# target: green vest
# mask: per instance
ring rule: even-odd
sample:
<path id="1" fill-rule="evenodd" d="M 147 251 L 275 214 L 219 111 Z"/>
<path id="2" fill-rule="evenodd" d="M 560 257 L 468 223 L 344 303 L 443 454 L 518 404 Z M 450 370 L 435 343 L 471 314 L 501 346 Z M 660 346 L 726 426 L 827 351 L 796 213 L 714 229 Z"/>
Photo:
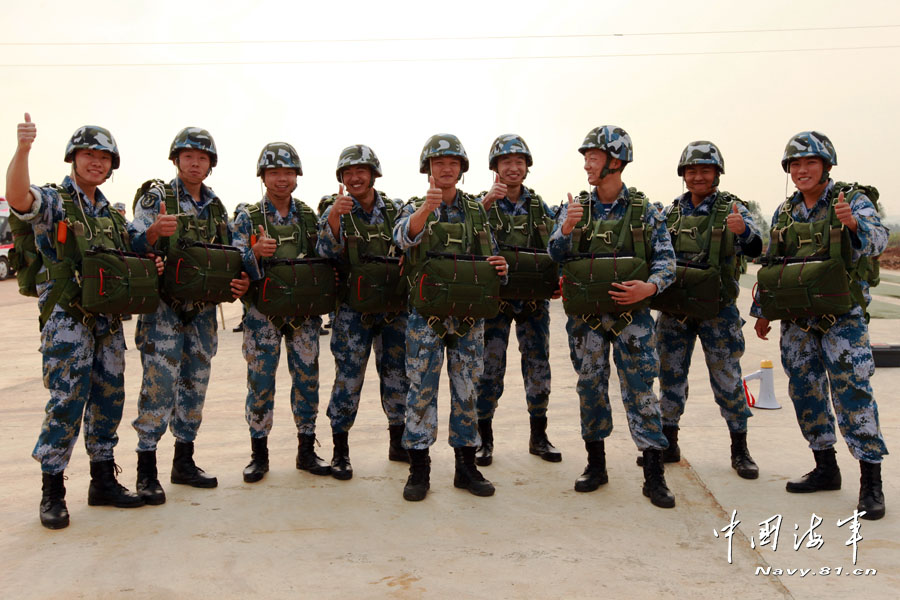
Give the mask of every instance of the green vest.
<path id="1" fill-rule="evenodd" d="M 393 241 L 392 234 L 397 215 L 397 209 L 387 196 L 378 191 L 384 203 L 384 219 L 381 224 L 370 225 L 354 217 L 352 212 L 342 216 L 342 223 L 345 236 L 345 254 L 349 265 L 341 267 L 342 283 L 342 298 L 353 310 L 365 314 L 406 312 L 408 300 L 407 280 L 402 273 L 401 261 Z"/>
<path id="2" fill-rule="evenodd" d="M 487 216 L 481 203 L 473 196 L 459 191 L 459 198 L 465 212 L 465 221 L 458 223 L 439 222 L 433 212 L 426 220 L 421 243 L 409 250 L 410 273 L 409 277 L 411 305 L 423 316 L 430 317 L 429 322 L 440 335 L 440 318 L 456 317 L 468 323 L 467 332 L 476 319 L 492 318 L 499 313 L 500 279 L 493 265 L 487 262 L 487 257 L 493 254 Z M 425 202 L 420 199 L 412 199 L 417 209 Z M 461 335 L 465 332 L 458 329 L 456 333 Z"/>
<path id="3" fill-rule="evenodd" d="M 578 198 L 584 207 L 584 214 L 573 232 L 573 253 L 562 266 L 562 295 L 565 312 L 570 315 L 581 316 L 595 327 L 599 322 L 598 316 L 603 313 L 624 314 L 645 307 L 650 303 L 649 298 L 638 303 L 627 305 L 618 305 L 608 293 L 615 289 L 612 283 L 633 280 L 645 281 L 649 278 L 650 231 L 644 226 L 643 217 L 648 202 L 646 196 L 634 188 L 629 188 L 629 203 L 623 218 L 610 220 L 593 220 L 592 215 L 592 195 L 582 191 Z"/>
<path id="4" fill-rule="evenodd" d="M 491 209 L 488 213 L 490 226 L 500 248 L 500 253 L 507 261 L 509 267 L 508 283 L 500 288 L 501 298 L 505 300 L 541 300 L 551 298 L 559 287 L 559 267 L 549 256 L 547 250 L 550 232 L 553 227 L 553 220 L 545 214 L 542 198 L 529 188 L 526 188 L 530 195 L 528 215 L 510 216 L 499 209 L 498 202 L 494 202 Z"/>
<path id="5" fill-rule="evenodd" d="M 734 202 L 741 201 L 727 192 L 719 192 L 709 214 L 684 216 L 677 200 L 667 217 L 667 225 L 676 255 L 676 279 L 671 285 L 651 299 L 650 307 L 675 316 L 708 319 L 715 317 L 721 308 L 736 298 L 734 280 L 738 275 L 739 263 L 734 248 L 734 234 L 726 227 L 725 222 Z"/>
<path id="6" fill-rule="evenodd" d="M 160 180 L 151 180 L 144 183 L 135 194 L 135 203 L 153 187 L 164 197 L 167 215 L 177 215 L 177 230 L 172 236 L 160 239 L 160 247 L 166 256 L 161 295 L 186 320 L 198 312 L 197 304 L 206 303 L 233 302 L 234 298 L 231 289 L 231 280 L 240 278 L 242 270 L 242 257 L 240 251 L 229 244 L 227 212 L 219 199 L 214 199 L 208 206 L 210 218 L 201 220 L 197 215 L 181 213 L 173 187 Z M 188 304 L 192 305 L 192 309 L 185 309 Z"/>
<path id="7" fill-rule="evenodd" d="M 253 284 L 248 300 L 278 328 L 290 323 L 295 328 L 310 316 L 316 316 L 330 312 L 335 309 L 336 293 L 335 272 L 329 260 L 316 257 L 315 249 L 317 241 L 317 220 L 314 212 L 299 200 L 293 198 L 293 209 L 300 216 L 299 223 L 288 225 L 275 225 L 269 222 L 263 213 L 265 200 L 247 209 L 254 233 L 262 226 L 268 236 L 276 240 L 277 246 L 274 256 L 261 259 L 263 278 Z M 251 238 L 251 246 L 256 240 L 256 233 Z"/>
<path id="8" fill-rule="evenodd" d="M 158 305 L 158 278 L 155 260 L 130 252 L 130 243 L 124 218 L 110 207 L 108 217 L 90 217 L 78 206 L 65 188 L 50 184 L 63 202 L 66 219 L 56 225 L 55 245 L 58 262 L 43 259 L 46 270 L 34 276 L 35 285 L 53 279 L 54 284 L 41 312 L 39 321 L 41 329 L 57 303 L 73 318 L 91 329 L 95 322 L 94 314 L 122 314 L 154 312 Z"/>
<path id="9" fill-rule="evenodd" d="M 791 218 L 792 205 L 789 200 L 784 202 L 777 221 L 772 228 L 768 253 L 760 262 L 764 265 L 757 274 L 759 303 L 764 317 L 770 320 L 786 319 L 791 320 L 807 317 L 822 317 L 818 328 L 824 332 L 835 322 L 836 317 L 849 311 L 856 305 L 865 306 L 858 275 L 851 262 L 851 245 L 849 233 L 837 219 L 834 208 L 839 189 L 836 184 L 828 198 L 830 209 L 828 218 L 803 224 Z"/>

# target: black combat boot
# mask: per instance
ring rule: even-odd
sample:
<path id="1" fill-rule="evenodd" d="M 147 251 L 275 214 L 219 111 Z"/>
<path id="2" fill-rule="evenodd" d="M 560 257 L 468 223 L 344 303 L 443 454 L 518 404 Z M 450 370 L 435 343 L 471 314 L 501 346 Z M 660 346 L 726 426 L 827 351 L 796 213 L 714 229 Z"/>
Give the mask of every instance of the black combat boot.
<path id="1" fill-rule="evenodd" d="M 816 465 L 815 469 L 799 479 L 788 481 L 786 485 L 786 491 L 793 493 L 808 493 L 825 490 L 839 490 L 841 486 L 841 475 L 836 460 L 836 453 L 833 447 L 825 450 L 813 450 Z"/>
<path id="2" fill-rule="evenodd" d="M 481 446 L 477 448 L 475 463 L 479 466 L 488 466 L 492 464 L 493 444 L 492 418 L 478 419 L 478 426 L 481 439 Z"/>
<path id="3" fill-rule="evenodd" d="M 112 459 L 107 461 L 90 462 L 91 481 L 89 486 L 88 505 L 93 506 L 102 506 L 109 505 L 121 508 L 130 508 L 143 506 L 145 502 L 141 496 L 128 490 L 117 481 L 116 476 L 122 469 L 116 465 Z"/>
<path id="4" fill-rule="evenodd" d="M 745 479 L 757 479 L 759 475 L 759 470 L 757 465 L 752 458 L 749 453 L 746 440 L 747 432 L 730 432 L 731 442 L 731 464 L 739 476 Z"/>
<path id="5" fill-rule="evenodd" d="M 866 512 L 861 518 L 869 520 L 877 520 L 882 518 L 885 514 L 885 507 L 881 475 L 881 463 L 872 463 L 864 461 L 860 461 L 860 467 L 861 471 L 859 501 L 857 510 Z"/>
<path id="6" fill-rule="evenodd" d="M 333 433 L 333 457 L 330 468 L 331 475 L 338 480 L 348 480 L 352 478 L 353 472 L 349 456 L 348 432 L 342 433 Z"/>
<path id="7" fill-rule="evenodd" d="M 430 462 L 429 451 L 427 448 L 423 450 L 408 450 L 410 469 L 410 474 L 403 491 L 403 496 L 406 501 L 420 501 L 424 499 L 430 487 Z"/>
<path id="8" fill-rule="evenodd" d="M 193 460 L 194 446 L 194 442 L 181 442 L 176 440 L 171 474 L 170 479 L 173 484 L 184 484 L 199 488 L 213 488 L 217 487 L 217 478 L 206 474 L 203 469 L 199 468 Z"/>
<path id="9" fill-rule="evenodd" d="M 493 495 L 495 491 L 494 485 L 483 477 L 476 467 L 476 447 L 453 448 L 456 460 L 455 464 L 454 487 L 466 489 L 471 493 L 477 496 L 487 497 Z"/>
<path id="10" fill-rule="evenodd" d="M 678 438 L 679 426 L 663 425 L 663 433 L 668 442 L 668 447 L 662 451 L 662 461 L 665 463 L 675 463 L 679 462 L 681 458 L 680 451 L 678 444 Z M 643 466 L 643 455 L 639 455 L 636 460 L 637 466 Z"/>
<path id="11" fill-rule="evenodd" d="M 158 479 L 156 451 L 138 451 L 136 491 L 143 499 L 145 504 L 150 505 L 160 505 L 165 503 L 166 499 L 165 493 Z"/>
<path id="12" fill-rule="evenodd" d="M 654 449 L 648 449 L 643 452 L 643 462 L 644 482 L 642 491 L 644 496 L 648 497 L 653 505 L 663 508 L 671 508 L 675 506 L 675 498 L 668 488 L 664 476 L 664 467 L 662 457 L 662 450 Z"/>
<path id="13" fill-rule="evenodd" d="M 409 463 L 409 454 L 402 446 L 402 438 L 405 431 L 405 424 L 389 425 L 389 433 L 390 439 L 388 456 L 390 461 L 404 462 Z"/>
<path id="14" fill-rule="evenodd" d="M 529 450 L 530 454 L 538 456 L 544 460 L 550 462 L 561 462 L 561 454 L 550 442 L 546 434 L 547 420 L 547 416 L 542 417 L 530 417 L 530 431 Z"/>
<path id="15" fill-rule="evenodd" d="M 61 529 L 69 526 L 69 515 L 65 500 L 64 473 L 53 474 L 42 473 L 42 497 L 40 505 L 40 521 L 43 526 L 49 529 Z"/>
<path id="16" fill-rule="evenodd" d="M 578 477 L 575 483 L 574 490 L 580 492 L 591 492 L 596 490 L 599 486 L 608 483 L 608 475 L 606 470 L 605 451 L 605 443 L 603 439 L 595 441 L 585 441 L 585 446 L 588 456 L 588 463 L 582 475 Z"/>
<path id="17" fill-rule="evenodd" d="M 330 465 L 317 455 L 314 448 L 316 441 L 315 434 L 298 434 L 298 453 L 296 463 L 296 468 L 300 470 L 304 470 L 316 475 L 321 475 L 325 476 L 331 474 L 331 469 Z"/>
<path id="18" fill-rule="evenodd" d="M 244 482 L 251 483 L 260 481 L 269 470 L 269 458 L 267 444 L 267 437 L 258 437 L 260 438 L 251 437 L 251 461 L 245 468 L 242 473 Z"/>

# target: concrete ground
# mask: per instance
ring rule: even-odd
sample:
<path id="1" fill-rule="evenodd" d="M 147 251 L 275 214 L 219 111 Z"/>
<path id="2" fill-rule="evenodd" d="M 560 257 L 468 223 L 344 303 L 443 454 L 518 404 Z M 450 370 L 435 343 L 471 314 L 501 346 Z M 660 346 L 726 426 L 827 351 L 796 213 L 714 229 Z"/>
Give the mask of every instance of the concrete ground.
<path id="1" fill-rule="evenodd" d="M 890 456 L 884 464 L 887 516 L 878 522 L 861 521 L 854 565 L 851 523 L 838 528 L 837 522 L 852 516 L 857 501 L 859 469 L 841 440 L 836 448 L 845 483 L 842 490 L 800 496 L 785 493 L 785 482 L 812 469 L 813 459 L 798 429 L 779 362 L 777 334 L 761 342 L 747 323 L 744 372 L 754 372 L 764 358 L 774 362 L 776 396 L 783 410 L 754 410 L 749 437 L 750 449 L 762 472 L 758 481 L 741 480 L 730 467 L 727 430 L 712 397 L 699 344 L 690 379 L 691 395 L 681 429 L 682 462 L 667 466 L 667 480 L 678 501 L 674 510 L 655 509 L 641 494 L 642 472 L 633 462 L 637 453 L 627 429 L 615 375 L 610 389 L 616 429 L 607 443 L 610 482 L 592 494 L 575 493 L 571 487 L 585 464 L 573 370 L 569 361 L 561 302 L 552 304 L 552 388 L 548 436 L 564 455 L 561 464 L 547 463 L 527 453 L 528 425 L 517 353 L 511 352 L 506 391 L 495 419 L 495 463 L 482 471 L 498 488 L 492 498 L 478 498 L 452 487 L 453 453 L 445 441 L 450 391 L 445 378 L 440 394 L 440 441 L 433 449 L 432 489 L 424 503 L 403 502 L 401 494 L 408 470 L 404 464 L 387 462 L 387 423 L 380 407 L 375 367 L 370 361 L 359 417 L 349 439 L 354 477 L 348 483 L 295 470 L 296 439 L 288 402 L 289 381 L 284 358 L 278 372 L 275 426 L 270 439 L 271 471 L 261 483 L 244 484 L 240 472 L 249 460 L 249 434 L 244 418 L 245 372 L 240 335 L 231 331 L 241 314 L 239 304 L 226 305 L 196 456 L 199 465 L 219 478 L 218 489 L 202 490 L 168 483 L 173 438 L 166 434 L 160 446 L 160 475 L 169 499 L 164 506 L 127 509 L 87 507 L 89 466 L 80 441 L 66 475 L 71 527 L 51 532 L 39 524 L 40 469 L 30 456 L 42 419 L 47 393 L 42 384 L 36 302 L 18 295 L 15 281 L 1 282 L 3 376 L 0 382 L 0 565 L 0 588 L 8 598 L 228 598 L 251 597 L 440 598 L 725 597 L 818 599 L 825 597 L 897 598 L 900 576 L 900 468 Z M 134 320 L 126 323 L 127 399 L 116 460 L 124 470 L 119 480 L 134 489 L 136 436 L 132 427 L 141 375 L 139 356 L 133 347 Z M 900 387 L 900 369 L 878 369 L 872 381 L 880 406 L 881 427 L 891 449 L 899 447 L 900 412 L 892 393 Z M 325 412 L 334 372 L 327 336 L 322 338 L 320 422 L 321 456 L 331 458 L 330 430 Z M 872 339 L 877 342 L 900 342 L 897 319 L 872 320 Z M 780 517 L 780 535 L 761 545 L 760 522 L 769 521 L 773 529 Z M 823 519 L 814 532 L 822 545 L 807 548 L 812 515 Z M 729 541 L 725 534 L 733 513 L 740 522 Z M 749 311 L 748 293 L 739 300 L 743 314 Z M 853 569 L 875 569 L 875 574 L 853 575 Z"/>

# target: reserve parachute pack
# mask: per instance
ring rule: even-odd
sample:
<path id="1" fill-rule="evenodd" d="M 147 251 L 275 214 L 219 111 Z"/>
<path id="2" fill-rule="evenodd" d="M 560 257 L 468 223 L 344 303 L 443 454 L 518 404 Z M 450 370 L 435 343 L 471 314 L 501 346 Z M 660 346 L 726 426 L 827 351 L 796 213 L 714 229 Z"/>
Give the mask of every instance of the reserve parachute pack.
<path id="1" fill-rule="evenodd" d="M 410 268 L 409 281 L 411 306 L 428 319 L 428 323 L 437 334 L 446 339 L 446 335 L 464 336 L 478 319 L 496 317 L 500 307 L 500 278 L 495 269 L 486 259 L 493 253 L 486 212 L 477 198 L 460 191 L 459 198 L 465 213 L 465 221 L 457 223 L 440 222 L 432 212 L 426 220 L 421 243 L 409 250 Z M 442 320 L 447 317 L 456 317 L 462 322 L 455 332 L 448 332 Z M 410 201 L 418 208 L 425 202 L 421 199 L 415 198 Z M 447 342 L 454 343 L 455 337 L 451 337 Z"/>
<path id="2" fill-rule="evenodd" d="M 110 217 L 90 217 L 78 206 L 65 188 L 50 184 L 62 201 L 66 217 L 56 225 L 54 241 L 59 262 L 38 259 L 35 264 L 43 264 L 46 268 L 34 275 L 33 282 L 37 284 L 52 280 L 54 284 L 42 309 L 39 322 L 42 329 L 57 303 L 68 314 L 89 328 L 93 327 L 96 314 L 126 314 L 155 312 L 159 302 L 157 270 L 155 260 L 132 252 L 124 218 L 110 207 L 108 211 Z"/>
<path id="3" fill-rule="evenodd" d="M 650 298 L 628 305 L 618 305 L 608 293 L 615 289 L 612 283 L 633 280 L 647 281 L 649 274 L 649 230 L 644 226 L 643 217 L 648 201 L 645 195 L 634 188 L 628 188 L 628 205 L 622 220 L 594 220 L 591 213 L 593 198 L 588 192 L 581 192 L 578 197 L 584 208 L 584 215 L 573 231 L 573 252 L 563 264 L 561 286 L 564 309 L 567 314 L 581 317 L 594 329 L 601 326 L 600 314 L 606 313 L 621 315 L 609 330 L 612 335 L 618 335 L 631 321 L 631 312 L 649 306 Z"/>
<path id="4" fill-rule="evenodd" d="M 737 297 L 733 281 L 738 274 L 739 265 L 734 248 L 734 235 L 725 225 L 727 217 L 731 212 L 733 203 L 741 201 L 727 192 L 719 192 L 709 215 L 683 215 L 678 199 L 667 216 L 667 227 L 671 237 L 676 256 L 675 279 L 672 284 L 651 299 L 650 308 L 676 316 L 709 319 L 715 317 L 723 306 Z"/>
<path id="5" fill-rule="evenodd" d="M 343 283 L 341 297 L 353 310 L 365 314 L 406 312 L 408 304 L 408 289 L 406 277 L 403 276 L 400 257 L 393 242 L 392 232 L 397 216 L 397 209 L 391 200 L 381 192 L 377 192 L 384 202 L 384 220 L 381 224 L 369 225 L 354 217 L 351 212 L 342 216 L 343 229 L 346 237 L 345 244 L 349 266 L 341 270 Z"/>
<path id="6" fill-rule="evenodd" d="M 509 268 L 507 285 L 501 286 L 500 293 L 502 300 L 541 300 L 550 299 L 559 287 L 559 265 L 551 259 L 547 251 L 550 233 L 553 227 L 553 220 L 546 215 L 541 197 L 527 187 L 530 196 L 527 215 L 510 216 L 499 209 L 498 202 L 494 202 L 488 214 L 490 225 L 500 249 L 500 255 L 506 259 Z"/>
<path id="7" fill-rule="evenodd" d="M 199 312 L 197 305 L 203 303 L 234 302 L 234 297 L 231 288 L 231 280 L 240 278 L 242 270 L 242 256 L 238 249 L 228 244 L 228 217 L 222 202 L 216 198 L 208 206 L 210 218 L 201 220 L 194 214 L 180 212 L 180 207 L 172 186 L 160 180 L 151 180 L 144 183 L 136 192 L 134 205 L 143 198 L 153 198 L 148 193 L 154 188 L 164 199 L 167 215 L 176 215 L 178 225 L 174 235 L 160 239 L 160 246 L 166 253 L 166 262 L 161 291 L 163 298 L 185 319 Z"/>
<path id="8" fill-rule="evenodd" d="M 263 209 L 265 200 L 247 209 L 254 232 L 262 225 L 267 235 L 275 240 L 277 244 L 275 255 L 260 260 L 264 278 L 254 283 L 247 299 L 278 328 L 286 324 L 297 325 L 309 317 L 325 314 L 334 310 L 336 299 L 335 271 L 328 259 L 315 257 L 315 249 L 317 238 L 317 220 L 314 212 L 299 200 L 292 199 L 294 212 L 300 217 L 299 223 L 290 225 L 274 225 L 268 222 Z M 255 233 L 251 237 L 251 245 L 256 243 L 257 237 Z"/>
<path id="9" fill-rule="evenodd" d="M 850 234 L 837 218 L 834 208 L 839 192 L 843 192 L 848 203 L 859 194 L 864 193 L 877 201 L 878 193 L 874 188 L 839 182 L 833 188 L 828 199 L 830 207 L 828 218 L 808 223 L 795 222 L 791 215 L 792 204 L 786 199 L 771 232 L 771 240 L 768 253 L 758 261 L 764 266 L 758 272 L 758 300 L 764 317 L 770 320 L 821 317 L 817 326 L 820 331 L 826 332 L 839 316 L 849 311 L 856 305 L 867 307 L 859 281 L 866 281 L 873 285 L 878 283 L 878 268 L 876 260 L 859 260 L 852 263 Z"/>

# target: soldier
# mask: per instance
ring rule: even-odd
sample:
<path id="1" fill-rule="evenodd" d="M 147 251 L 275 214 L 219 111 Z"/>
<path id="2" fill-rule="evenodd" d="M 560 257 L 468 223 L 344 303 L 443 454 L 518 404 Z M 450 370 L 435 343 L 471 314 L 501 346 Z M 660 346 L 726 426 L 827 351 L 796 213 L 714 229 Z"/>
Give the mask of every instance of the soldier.
<path id="1" fill-rule="evenodd" d="M 339 156 L 336 173 L 340 185 L 338 194 L 330 198 L 319 220 L 318 254 L 340 262 L 342 298 L 335 315 L 330 347 L 335 359 L 335 380 L 328 409 L 334 445 L 331 475 L 343 481 L 353 477 L 349 454 L 348 434 L 356 418 L 368 358 L 374 345 L 382 407 L 387 418 L 390 439 L 388 457 L 392 461 L 408 462 L 408 454 L 402 446 L 406 403 L 409 381 L 405 373 L 407 310 L 405 289 L 399 290 L 400 254 L 390 237 L 400 208 L 384 193 L 374 189 L 374 179 L 383 176 L 379 159 L 367 145 L 353 145 L 344 149 Z"/>
<path id="2" fill-rule="evenodd" d="M 577 388 L 581 404 L 582 435 L 588 454 L 588 465 L 575 484 L 575 491 L 590 492 L 607 482 L 604 440 L 613 430 L 608 395 L 609 349 L 611 344 L 631 434 L 644 459 L 644 493 L 656 507 L 672 508 L 676 500 L 667 487 L 661 456 L 668 443 L 661 430 L 660 406 L 651 386 L 658 370 L 652 317 L 647 306 L 650 297 L 669 286 L 674 277 L 674 253 L 662 216 L 641 192 L 622 184 L 622 171 L 633 159 L 632 141 L 626 132 L 616 126 L 603 126 L 590 130 L 580 148 L 589 182 L 595 189 L 589 194 L 583 191 L 576 202 L 569 194 L 569 202 L 560 213 L 548 250 L 554 260 L 564 263 L 562 294 L 569 321 L 570 346 L 574 366 L 579 373 Z"/>
<path id="3" fill-rule="evenodd" d="M 676 168 L 688 191 L 675 199 L 665 212 L 678 263 L 676 282 L 652 300 L 651 307 L 660 310 L 656 324 L 661 368 L 659 378 L 663 430 L 669 446 L 663 453 L 663 462 L 671 463 L 680 461 L 678 441 L 679 421 L 684 411 L 688 392 L 687 378 L 696 339 L 700 339 L 715 400 L 728 427 L 731 439 L 731 464 L 741 478 L 757 479 L 759 471 L 747 448 L 747 420 L 751 415 L 743 393 L 740 359 L 744 353 L 743 322 L 735 302 L 739 292 L 740 257 L 758 257 L 762 249 L 761 237 L 746 206 L 737 197 L 718 189 L 719 179 L 724 172 L 724 160 L 717 146 L 709 141 L 696 141 L 686 145 Z"/>
<path id="4" fill-rule="evenodd" d="M 217 487 L 217 479 L 197 467 L 193 459 L 194 441 L 201 423 L 203 405 L 210 373 L 210 363 L 217 350 L 217 320 L 215 303 L 185 301 L 164 292 L 157 312 L 139 316 L 134 339 L 141 354 L 143 377 L 138 404 L 138 415 L 133 424 L 138 436 L 137 489 L 147 504 L 156 505 L 165 503 L 165 493 L 158 479 L 156 455 L 157 445 L 168 425 L 175 439 L 175 451 L 170 479 L 172 483 L 204 488 Z M 221 200 L 203 183 L 217 163 L 217 153 L 214 140 L 206 130 L 189 126 L 178 133 L 171 144 L 169 156 L 176 168 L 176 177 L 168 183 L 148 180 L 136 194 L 133 223 L 137 231 L 144 234 L 148 245 L 170 255 L 180 246 L 171 239 L 229 245 L 228 216 Z M 233 298 L 240 298 L 249 288 L 249 277 L 242 271 L 240 277 L 231 280 L 230 287 Z M 166 268 L 175 269 L 180 265 L 170 263 Z"/>
<path id="5" fill-rule="evenodd" d="M 318 371 L 320 315 L 287 317 L 264 314 L 263 299 L 258 293 L 250 295 L 244 325 L 243 354 L 248 363 L 247 378 L 246 419 L 250 429 L 252 458 L 243 472 L 244 481 L 250 483 L 260 481 L 269 469 L 267 440 L 273 424 L 276 368 L 279 362 L 282 337 L 288 353 L 288 364 L 291 377 L 291 406 L 298 435 L 298 452 L 295 468 L 317 475 L 329 475 L 331 470 L 328 464 L 315 454 L 315 425 L 318 409 Z M 266 259 L 295 259 L 302 256 L 314 256 L 316 243 L 316 219 L 312 209 L 291 196 L 297 186 L 297 178 L 303 174 L 300 158 L 294 147 L 284 142 L 268 143 L 262 150 L 257 165 L 257 176 L 262 179 L 266 192 L 261 200 L 238 214 L 235 224 L 235 244 L 244 254 L 246 263 L 252 264 L 251 276 L 254 281 L 261 281 L 273 267 L 266 264 Z"/>
<path id="6" fill-rule="evenodd" d="M 484 320 L 484 370 L 478 382 L 477 412 L 481 443 L 476 455 L 476 463 L 482 467 L 492 464 L 493 448 L 492 419 L 504 387 L 507 351 L 512 324 L 515 320 L 530 423 L 529 452 L 551 462 L 561 462 L 561 454 L 549 441 L 546 434 L 547 422 L 546 414 L 550 390 L 549 345 L 549 301 L 544 294 L 533 294 L 541 290 L 534 290 L 529 298 L 521 298 L 525 293 L 501 302 L 501 312 L 494 318 Z M 534 160 L 524 139 L 514 134 L 504 134 L 494 140 L 489 156 L 489 168 L 495 172 L 495 181 L 490 190 L 482 195 L 482 203 L 489 216 L 493 232 L 510 265 L 517 265 L 516 257 L 531 267 L 540 257 L 549 263 L 552 281 L 556 281 L 556 266 L 546 255 L 549 232 L 553 227 L 552 213 L 536 192 L 522 184 Z M 525 248 L 538 249 L 546 256 L 536 256 Z M 512 281 L 501 290 L 501 297 L 512 285 Z M 515 267 L 511 267 L 510 278 L 514 277 Z"/>
<path id="7" fill-rule="evenodd" d="M 410 380 L 403 445 L 410 453 L 410 475 L 404 489 L 404 498 L 409 501 L 423 500 L 430 486 L 430 448 L 437 438 L 437 390 L 446 346 L 451 390 L 450 442 L 455 454 L 454 487 L 463 488 L 478 496 L 493 496 L 494 486 L 482 476 L 475 465 L 475 452 L 479 442 L 475 408 L 476 394 L 475 382 L 483 371 L 483 318 L 474 317 L 489 298 L 480 295 L 494 271 L 504 283 L 508 267 L 490 233 L 485 211 L 476 198 L 457 189 L 457 183 L 469 166 L 467 155 L 458 137 L 448 134 L 437 134 L 428 139 L 420 155 L 420 172 L 429 176 L 429 188 L 424 200 L 414 199 L 405 205 L 393 233 L 394 242 L 406 252 L 414 286 L 410 294 L 413 307 L 409 315 L 406 333 L 406 372 Z M 466 288 L 470 296 L 457 306 L 447 305 L 451 287 L 432 271 L 432 281 L 427 281 L 426 263 L 437 269 L 442 264 L 473 285 Z M 481 260 L 459 261 L 458 254 L 481 255 Z M 498 308 L 499 290 L 497 286 L 493 312 Z M 426 317 L 417 306 L 432 314 Z"/>
<path id="8" fill-rule="evenodd" d="M 851 453 L 860 463 L 861 476 L 858 511 L 865 511 L 861 518 L 875 520 L 884 517 L 885 507 L 881 476 L 881 460 L 888 452 L 880 430 L 877 407 L 869 380 L 875 372 L 864 307 L 870 302 L 868 257 L 878 256 L 886 248 L 889 232 L 881 222 L 873 202 L 878 198 L 877 189 L 856 184 L 836 183 L 829 175 L 837 161 L 835 149 L 828 137 L 816 131 L 799 132 L 788 141 L 781 164 L 798 190 L 777 209 L 772 221 L 772 239 L 765 259 L 786 283 L 795 280 L 806 281 L 798 287 L 814 300 L 820 296 L 829 302 L 846 301 L 842 304 L 820 306 L 806 301 L 799 309 L 769 285 L 765 267 L 759 271 L 758 303 L 754 303 L 751 313 L 758 318 L 754 328 L 761 339 L 767 339 L 772 319 L 781 318 L 781 360 L 789 381 L 789 392 L 801 431 L 813 452 L 816 465 L 811 472 L 786 484 L 787 492 L 802 493 L 841 489 L 841 475 L 836 460 L 835 416 Z M 823 281 L 817 281 L 817 271 L 831 262 L 838 267 L 824 272 Z M 804 266 L 804 279 L 791 275 L 791 268 L 797 264 Z M 829 286 L 826 293 L 809 286 Z M 788 314 L 777 310 L 786 306 Z"/>
<path id="9" fill-rule="evenodd" d="M 83 418 L 91 476 L 88 505 L 111 505 L 123 508 L 143 506 L 143 499 L 117 482 L 114 454 L 124 403 L 124 335 L 117 315 L 86 313 L 80 303 L 82 256 L 74 241 L 88 230 L 121 249 L 127 249 L 121 234 L 130 239 L 135 235 L 113 209 L 99 188 L 121 163 L 117 144 L 108 130 L 94 126 L 79 127 L 68 142 L 64 161 L 72 164 L 71 174 L 58 186 L 32 187 L 27 162 L 37 131 L 27 112 L 24 123 L 18 125 L 16 151 L 7 172 L 6 197 L 13 214 L 32 226 L 35 242 L 43 263 L 35 279 L 39 299 L 44 382 L 50 393 L 44 422 L 32 455 L 42 466 L 41 525 L 54 530 L 68 527 L 69 515 L 65 501 L 64 472 L 72 454 Z M 108 235 L 113 230 L 121 235 Z"/>

